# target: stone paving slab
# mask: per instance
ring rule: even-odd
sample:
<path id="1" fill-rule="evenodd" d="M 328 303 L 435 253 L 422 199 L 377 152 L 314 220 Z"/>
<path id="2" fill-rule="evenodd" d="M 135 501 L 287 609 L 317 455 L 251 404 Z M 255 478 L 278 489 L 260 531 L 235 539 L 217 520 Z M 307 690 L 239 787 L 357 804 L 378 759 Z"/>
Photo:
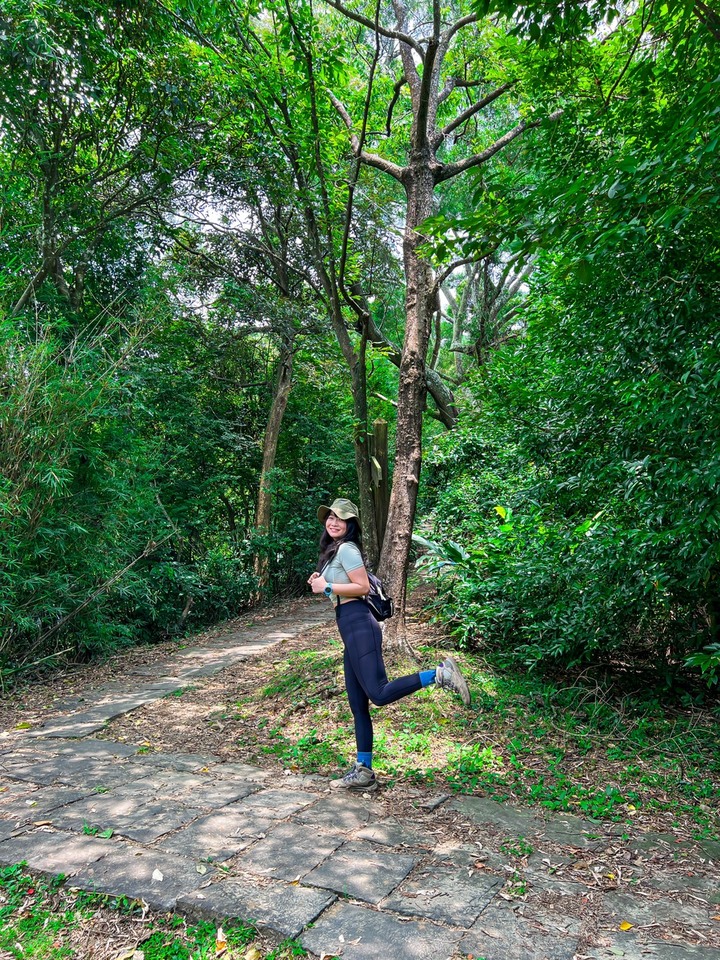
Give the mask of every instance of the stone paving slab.
<path id="1" fill-rule="evenodd" d="M 159 751 L 141 754 L 129 759 L 126 763 L 132 777 L 139 777 L 138 769 L 146 768 L 148 772 L 153 772 L 158 769 L 167 769 L 179 771 L 197 772 L 216 764 L 220 758 L 214 755 L 205 755 L 186 753 L 180 753 L 172 754 Z"/>
<path id="2" fill-rule="evenodd" d="M 543 833 L 546 825 L 544 821 L 527 810 L 516 808 L 509 804 L 501 803 L 490 799 L 472 796 L 462 796 L 450 803 L 449 808 L 463 814 L 478 824 L 487 824 L 501 829 L 510 837 L 514 838 L 535 836 Z"/>
<path id="3" fill-rule="evenodd" d="M 677 899 L 691 898 L 690 900 L 698 899 L 706 903 L 720 906 L 720 877 L 715 870 L 710 876 L 699 875 L 689 871 L 681 874 L 672 873 L 657 877 L 649 877 L 644 879 L 642 885 L 643 890 L 651 889 L 663 893 L 671 894 Z"/>
<path id="4" fill-rule="evenodd" d="M 146 798 L 129 797 L 107 794 L 72 803 L 49 817 L 58 829 L 82 830 L 87 826 L 103 831 L 110 829 L 116 834 L 141 842 L 151 842 L 200 816 L 202 812 L 200 808 L 162 802 L 148 802 Z"/>
<path id="5" fill-rule="evenodd" d="M 507 857 L 485 849 L 475 844 L 464 843 L 457 841 L 445 841 L 435 845 L 432 849 L 432 861 L 436 863 L 454 864 L 469 867 L 479 863 L 494 869 L 502 870 L 507 862 Z"/>
<path id="6" fill-rule="evenodd" d="M 94 738 L 88 738 L 79 741 L 74 739 L 65 741 L 58 739 L 45 740 L 39 739 L 21 741 L 13 745 L 7 752 L 7 756 L 26 761 L 30 757 L 34 761 L 51 759 L 63 756 L 72 757 L 83 757 L 96 760 L 122 759 L 136 755 L 139 748 L 134 746 L 122 743 L 101 740 Z"/>
<path id="7" fill-rule="evenodd" d="M 455 948 L 464 931 L 440 927 L 427 921 L 404 921 L 390 914 L 382 913 L 357 905 L 339 902 L 321 915 L 312 928 L 300 937 L 303 946 L 318 955 L 339 956 L 346 960 L 448 960 L 455 955 Z"/>
<path id="8" fill-rule="evenodd" d="M 412 856 L 381 852 L 375 846 L 365 843 L 346 843 L 329 856 L 325 861 L 305 875 L 303 883 L 326 888 L 343 895 L 376 904 L 388 895 L 415 867 L 417 859 Z"/>
<path id="9" fill-rule="evenodd" d="M 595 822 L 568 814 L 563 813 L 544 823 L 542 831 L 543 838 L 560 844 L 582 849 L 598 850 L 607 846 L 612 841 L 612 833 L 608 832 L 608 829 Z"/>
<path id="10" fill-rule="evenodd" d="M 650 943 L 641 944 L 629 942 L 629 937 L 623 937 L 605 946 L 585 948 L 578 960 L 627 960 L 720 960 L 720 949 L 709 947 L 686 945 L 688 944 Z"/>
<path id="11" fill-rule="evenodd" d="M 376 823 L 385 816 L 376 814 L 372 801 L 368 801 L 361 797 L 349 797 L 344 794 L 340 795 L 335 794 L 323 798 L 294 817 L 297 822 L 323 830 L 342 830 L 351 831 L 368 825 L 371 821 Z"/>
<path id="12" fill-rule="evenodd" d="M 188 772 L 167 769 L 156 774 L 151 774 L 139 780 L 123 784 L 112 791 L 112 795 L 118 797 L 135 797 L 146 801 L 157 800 L 172 800 L 199 808 L 219 808 L 248 797 L 258 790 L 258 784 L 235 780 L 214 780 L 210 772 L 200 775 Z"/>
<path id="13" fill-rule="evenodd" d="M 240 780 L 254 782 L 261 782 L 271 777 L 270 771 L 264 770 L 253 765 L 239 762 L 219 762 L 212 765 L 212 772 L 213 776 L 221 778 L 228 777 L 239 778 Z"/>
<path id="14" fill-rule="evenodd" d="M 246 853 L 241 854 L 236 861 L 237 868 L 259 875 L 289 881 L 293 881 L 303 877 L 339 847 L 345 838 L 341 833 L 314 835 L 296 824 L 279 824 Z"/>
<path id="15" fill-rule="evenodd" d="M 382 904 L 383 908 L 403 915 L 423 917 L 461 927 L 470 927 L 493 898 L 503 883 L 503 879 L 478 871 L 455 867 L 432 866 L 420 868 L 406 881 L 401 884 Z"/>
<path id="16" fill-rule="evenodd" d="M 23 827 L 12 821 L 0 821 L 0 841 L 3 841 L 17 835 L 27 831 L 27 827 Z"/>
<path id="17" fill-rule="evenodd" d="M 481 957 L 485 960 L 574 960 L 578 943 L 578 936 L 564 936 L 545 932 L 539 926 L 528 921 L 511 902 L 499 900 L 482 912 L 472 928 L 461 942 L 462 954 Z"/>
<path id="18" fill-rule="evenodd" d="M 628 847 L 633 854 L 644 854 L 651 853 L 656 856 L 662 853 L 669 855 L 675 859 L 680 860 L 698 851 L 698 847 L 695 843 L 684 840 L 680 841 L 672 834 L 649 832 L 645 833 L 633 834 L 629 840 Z"/>
<path id="19" fill-rule="evenodd" d="M 10 819 L 21 824 L 42 819 L 44 815 L 65 805 L 86 798 L 88 794 L 88 790 L 78 790 L 68 787 L 43 787 L 0 807 L 0 819 Z"/>
<path id="20" fill-rule="evenodd" d="M 58 756 L 36 763 L 26 760 L 8 763 L 4 775 L 18 779 L 47 786 L 57 783 L 90 790 L 100 786 L 109 786 L 128 781 L 137 777 L 137 773 L 123 761 L 79 756 Z"/>
<path id="21" fill-rule="evenodd" d="M 171 834 L 161 838 L 158 842 L 158 847 L 167 852 L 186 854 L 190 851 L 194 851 L 204 859 L 211 859 L 219 862 L 229 859 L 259 840 L 264 838 L 275 822 L 269 818 L 257 814 L 224 809 L 201 818 Z"/>
<path id="22" fill-rule="evenodd" d="M 35 730 L 27 731 L 26 735 L 29 739 L 35 737 L 64 739 L 73 738 L 80 739 L 100 732 L 105 729 L 107 722 L 105 718 L 89 717 L 83 714 L 75 714 L 66 720 L 57 720 Z"/>
<path id="23" fill-rule="evenodd" d="M 69 833 L 51 832 L 41 829 L 0 843 L 0 864 L 9 865 L 26 861 L 30 869 L 49 875 L 64 874 L 69 877 L 79 872 L 87 866 L 112 852 L 116 845 L 111 841 L 89 836 L 77 836 Z"/>
<path id="24" fill-rule="evenodd" d="M 290 887 L 286 883 L 276 882 L 255 885 L 245 880 L 226 878 L 209 886 L 179 898 L 176 908 L 193 919 L 237 919 L 253 922 L 260 930 L 285 938 L 295 938 L 327 908 L 336 900 L 335 895 L 324 890 L 296 886 Z"/>
<path id="25" fill-rule="evenodd" d="M 410 824 L 401 822 L 393 818 L 389 818 L 361 829 L 354 834 L 355 838 L 391 847 L 407 847 L 428 849 L 432 847 L 432 843 L 425 832 Z"/>
<path id="26" fill-rule="evenodd" d="M 115 843 L 112 851 L 102 859 L 80 871 L 74 878 L 73 886 L 92 892 L 103 893 L 146 901 L 151 908 L 168 912 L 174 909 L 178 898 L 199 888 L 215 874 L 214 868 L 190 858 L 167 854 L 153 849 L 149 850 L 133 845 Z"/>
<path id="27" fill-rule="evenodd" d="M 720 863 L 720 841 L 705 839 L 698 842 L 698 844 L 703 854 L 711 860 Z"/>
<path id="28" fill-rule="evenodd" d="M 0 816 L 1 818 L 5 810 L 15 804 L 20 800 L 31 797 L 38 792 L 38 788 L 25 782 L 6 779 L 0 779 Z"/>
<path id="29" fill-rule="evenodd" d="M 524 874 L 523 878 L 535 893 L 544 892 L 554 897 L 570 898 L 568 897 L 580 898 L 588 895 L 589 888 L 586 884 L 570 880 L 559 879 L 551 875 L 545 876 L 529 872 Z"/>
<path id="30" fill-rule="evenodd" d="M 681 925 L 699 931 L 712 926 L 711 915 L 716 911 L 708 904 L 701 904 L 688 898 L 683 900 L 666 898 L 655 900 L 623 893 L 612 892 L 605 895 L 603 902 L 604 911 L 619 922 L 627 921 L 635 927 L 676 922 Z"/>
<path id="31" fill-rule="evenodd" d="M 250 795 L 235 805 L 253 811 L 262 810 L 263 814 L 274 819 L 285 819 L 301 810 L 314 802 L 318 799 L 319 794 L 287 789 L 263 789 Z"/>

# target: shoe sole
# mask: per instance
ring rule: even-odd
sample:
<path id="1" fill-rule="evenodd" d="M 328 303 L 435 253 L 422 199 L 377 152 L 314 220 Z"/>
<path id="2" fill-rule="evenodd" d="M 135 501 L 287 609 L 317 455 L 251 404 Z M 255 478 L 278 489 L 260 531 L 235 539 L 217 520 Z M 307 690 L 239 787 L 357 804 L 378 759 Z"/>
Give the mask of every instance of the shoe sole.
<path id="1" fill-rule="evenodd" d="M 471 697 L 468 686 L 457 664 L 452 657 L 447 657 L 445 662 L 450 665 L 454 675 L 456 684 L 459 688 L 458 692 L 465 706 L 469 707 L 471 703 Z"/>

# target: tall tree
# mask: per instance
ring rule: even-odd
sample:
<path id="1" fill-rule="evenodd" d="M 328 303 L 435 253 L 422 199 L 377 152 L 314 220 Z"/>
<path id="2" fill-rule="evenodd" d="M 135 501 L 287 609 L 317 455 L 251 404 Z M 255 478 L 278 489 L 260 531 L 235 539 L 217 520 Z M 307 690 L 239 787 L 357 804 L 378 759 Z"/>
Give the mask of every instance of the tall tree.
<path id="1" fill-rule="evenodd" d="M 68 312 L 81 310 L 87 279 L 104 259 L 103 246 L 127 242 L 116 235 L 128 221 L 147 220 L 170 192 L 176 175 L 193 166 L 192 137 L 208 126 L 200 117 L 203 101 L 213 94 L 194 77 L 187 44 L 167 29 L 167 15 L 149 5 L 113 4 L 110 16 L 107 5 L 90 0 L 45 5 L 8 0 L 2 11 L 3 38 L 0 47 L 0 143 L 14 158 L 3 170 L 4 196 L 27 211 L 26 223 L 36 224 L 34 249 L 19 233 L 6 231 L 5 242 L 20 242 L 23 253 L 14 266 L 16 298 L 10 313 L 19 315 L 46 282 Z M 177 138 L 178 125 L 184 126 L 184 139 Z"/>
<path id="2" fill-rule="evenodd" d="M 439 0 L 433 0 L 431 7 L 408 7 L 403 0 L 393 0 L 394 21 L 388 25 L 380 22 L 380 6 L 371 17 L 332 0 L 327 0 L 330 6 L 369 31 L 376 45 L 390 39 L 398 53 L 400 64 L 393 97 L 386 110 L 390 119 L 402 90 L 408 89 L 411 123 L 403 146 L 404 162 L 399 163 L 367 148 L 358 134 L 357 124 L 338 95 L 329 94 L 348 129 L 354 155 L 361 163 L 391 177 L 401 185 L 405 194 L 403 257 L 405 280 L 405 330 L 400 362 L 395 463 L 386 535 L 382 550 L 381 570 L 398 605 L 399 615 L 392 623 L 389 636 L 403 643 L 406 581 L 422 460 L 422 422 L 427 390 L 427 354 L 433 318 L 438 308 L 438 278 L 423 248 L 427 239 L 422 227 L 434 212 L 435 188 L 485 163 L 528 130 L 541 124 L 542 120 L 515 117 L 502 134 L 480 149 L 467 151 L 455 149 L 464 130 L 480 115 L 514 90 L 516 77 L 485 77 L 485 66 L 480 53 L 491 37 L 478 37 L 479 14 L 470 12 L 447 21 Z M 462 110 L 453 94 L 467 90 L 478 91 L 471 103 Z M 546 109 L 547 120 L 556 119 L 559 113 Z"/>

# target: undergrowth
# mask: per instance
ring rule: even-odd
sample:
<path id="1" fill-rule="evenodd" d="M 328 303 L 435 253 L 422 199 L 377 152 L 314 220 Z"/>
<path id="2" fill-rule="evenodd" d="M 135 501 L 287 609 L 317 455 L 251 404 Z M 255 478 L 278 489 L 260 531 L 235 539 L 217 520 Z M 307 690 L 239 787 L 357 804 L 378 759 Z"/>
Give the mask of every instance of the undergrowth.
<path id="1" fill-rule="evenodd" d="M 640 815 L 669 814 L 673 823 L 690 823 L 697 837 L 718 836 L 717 796 L 720 789 L 719 708 L 687 702 L 667 703 L 659 690 L 636 688 L 628 690 L 606 678 L 601 683 L 586 676 L 549 678 L 506 671 L 468 652 L 457 655 L 471 687 L 474 703 L 466 711 L 457 699 L 431 687 L 392 706 L 373 710 L 375 733 L 374 765 L 383 778 L 512 800 L 596 818 L 631 821 Z M 257 742 L 245 742 L 258 761 L 272 757 L 298 771 L 334 775 L 354 759 L 353 723 L 344 692 L 341 645 L 333 638 L 329 650 L 296 652 L 278 664 L 259 701 L 253 694 L 237 703 L 237 716 L 256 717 Z M 437 648 L 420 650 L 423 664 L 437 662 Z M 399 669 L 391 669 L 390 677 L 401 675 Z"/>
<path id="2" fill-rule="evenodd" d="M 24 863 L 0 868 L 0 957 L 14 959 L 60 960 L 100 955 L 109 941 L 122 944 L 112 956 L 153 960 L 204 960 L 221 956 L 226 960 L 287 960 L 308 955 L 297 942 L 287 941 L 268 951 L 259 941 L 256 929 L 251 924 L 228 921 L 220 927 L 210 922 L 190 923 L 179 914 L 148 914 L 147 906 L 125 897 L 110 897 L 65 888 L 63 876 L 49 880 L 33 876 Z"/>

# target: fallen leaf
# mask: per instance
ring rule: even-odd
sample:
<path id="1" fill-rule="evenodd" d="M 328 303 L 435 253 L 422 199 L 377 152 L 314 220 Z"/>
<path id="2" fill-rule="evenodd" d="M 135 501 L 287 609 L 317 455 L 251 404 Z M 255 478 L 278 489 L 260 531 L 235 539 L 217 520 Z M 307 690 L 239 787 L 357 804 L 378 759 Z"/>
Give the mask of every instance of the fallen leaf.
<path id="1" fill-rule="evenodd" d="M 164 877 L 163 873 L 159 869 L 155 869 L 152 875 L 152 880 L 160 882 L 163 881 Z"/>
<path id="2" fill-rule="evenodd" d="M 630 930 L 633 926 L 633 924 L 632 924 L 627 921 L 622 921 L 619 925 L 619 929 L 625 931 Z"/>
<path id="3" fill-rule="evenodd" d="M 207 867 L 202 864 L 198 864 L 196 867 L 196 871 L 201 875 L 203 875 L 208 872 L 207 871 Z"/>
<path id="4" fill-rule="evenodd" d="M 114 960 L 144 960 L 144 951 L 138 950 L 136 946 L 130 948 L 125 950 L 114 958 Z"/>
<path id="5" fill-rule="evenodd" d="M 15 730 L 24 730 L 32 728 L 32 723 L 24 721 L 15 725 Z"/>
<path id="6" fill-rule="evenodd" d="M 110 827 L 96 835 L 100 838 L 108 839 L 112 837 L 114 832 Z"/>
<path id="7" fill-rule="evenodd" d="M 260 950 L 256 946 L 251 946 L 248 950 L 244 956 L 244 960 L 261 960 L 262 954 Z"/>
<path id="8" fill-rule="evenodd" d="M 717 915 L 710 918 L 714 921 L 720 921 L 720 915 Z"/>
<path id="9" fill-rule="evenodd" d="M 216 956 L 220 956 L 227 951 L 227 940 L 222 927 L 218 927 L 217 930 L 216 937 L 215 952 Z"/>

